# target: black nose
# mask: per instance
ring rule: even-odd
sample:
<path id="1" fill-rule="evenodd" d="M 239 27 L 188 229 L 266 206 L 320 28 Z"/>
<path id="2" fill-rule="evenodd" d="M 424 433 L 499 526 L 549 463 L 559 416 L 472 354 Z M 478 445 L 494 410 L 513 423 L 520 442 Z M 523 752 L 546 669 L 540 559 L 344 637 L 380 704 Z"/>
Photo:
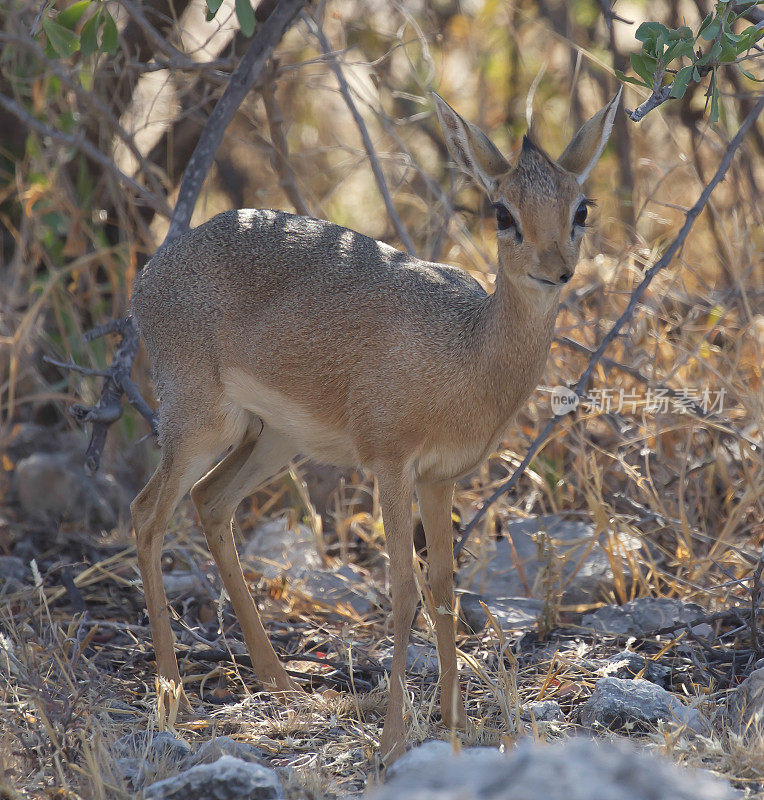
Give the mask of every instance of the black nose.
<path id="1" fill-rule="evenodd" d="M 564 284 L 568 282 L 572 276 L 572 273 L 568 272 L 565 272 L 561 274 L 559 278 L 559 282 Z"/>

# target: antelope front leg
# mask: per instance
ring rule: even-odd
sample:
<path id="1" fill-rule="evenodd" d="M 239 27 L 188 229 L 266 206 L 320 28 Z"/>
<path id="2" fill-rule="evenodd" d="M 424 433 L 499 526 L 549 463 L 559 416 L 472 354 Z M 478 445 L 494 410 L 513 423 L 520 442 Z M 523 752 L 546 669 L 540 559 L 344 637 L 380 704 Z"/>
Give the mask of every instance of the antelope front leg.
<path id="1" fill-rule="evenodd" d="M 392 666 L 390 676 L 390 696 L 381 741 L 381 754 L 384 762 L 389 764 L 404 752 L 406 733 L 403 717 L 403 701 L 406 677 L 405 672 L 407 650 L 411 628 L 417 604 L 417 594 L 413 569 L 413 527 L 411 511 L 413 496 L 413 483 L 402 476 L 378 476 L 387 550 L 389 557 L 394 629 L 394 646 Z"/>
<path id="2" fill-rule="evenodd" d="M 453 483 L 418 483 L 417 488 L 421 516 L 425 531 L 429 569 L 429 580 L 435 604 L 435 624 L 440 665 L 440 700 L 442 721 L 447 727 L 464 729 L 466 725 L 466 714 L 459 686 L 455 641 L 455 620 L 453 614 L 453 536 L 451 519 L 453 490 Z"/>

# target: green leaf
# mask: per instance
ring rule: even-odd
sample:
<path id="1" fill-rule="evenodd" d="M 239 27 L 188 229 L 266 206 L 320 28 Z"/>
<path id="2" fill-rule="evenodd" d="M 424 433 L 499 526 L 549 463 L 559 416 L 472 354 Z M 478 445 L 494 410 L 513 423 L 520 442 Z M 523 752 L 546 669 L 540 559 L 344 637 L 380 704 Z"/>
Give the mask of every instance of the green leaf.
<path id="1" fill-rule="evenodd" d="M 660 23 L 656 22 L 645 22 L 640 25 L 635 34 L 635 38 L 644 43 L 650 41 L 655 42 L 662 33 L 668 36 L 669 32 L 668 28 Z"/>
<path id="2" fill-rule="evenodd" d="M 722 51 L 722 47 L 721 42 L 715 42 L 709 54 L 711 61 L 718 61 Z"/>
<path id="3" fill-rule="evenodd" d="M 714 19 L 713 13 L 709 13 L 704 19 L 699 29 L 698 34 L 699 37 L 703 35 L 707 28 L 711 23 Z"/>
<path id="4" fill-rule="evenodd" d="M 657 62 L 653 59 L 643 54 L 636 54 L 632 53 L 630 56 L 631 65 L 633 69 L 645 82 L 648 87 L 652 88 L 654 80 L 654 75 Z"/>
<path id="5" fill-rule="evenodd" d="M 82 54 L 87 57 L 97 51 L 98 47 L 97 35 L 101 19 L 101 9 L 90 19 L 83 26 L 80 39 Z"/>
<path id="6" fill-rule="evenodd" d="M 78 50 L 80 46 L 79 39 L 73 32 L 49 18 L 43 18 L 42 25 L 48 39 L 49 43 L 57 55 L 62 57 L 66 57 L 70 56 Z"/>
<path id="7" fill-rule="evenodd" d="M 717 18 L 712 21 L 706 28 L 700 31 L 700 35 L 704 40 L 708 41 L 712 41 L 716 37 L 719 32 L 720 28 L 720 20 Z"/>
<path id="8" fill-rule="evenodd" d="M 764 82 L 764 78 L 758 78 L 752 73 L 748 71 L 742 67 L 739 67 L 741 72 L 749 79 L 758 82 Z"/>
<path id="9" fill-rule="evenodd" d="M 223 0 L 206 0 L 206 4 L 208 9 L 209 14 L 213 17 L 218 11 L 222 4 Z"/>
<path id="10" fill-rule="evenodd" d="M 714 76 L 711 83 L 711 99 L 709 113 L 709 124 L 713 125 L 719 120 L 719 94 L 717 84 Z"/>
<path id="11" fill-rule="evenodd" d="M 55 20 L 58 24 L 72 30 L 87 9 L 91 4 L 91 0 L 80 0 L 60 13 Z"/>
<path id="12" fill-rule="evenodd" d="M 641 80 L 637 78 L 627 76 L 620 70 L 616 69 L 615 72 L 617 78 L 622 82 L 628 83 L 642 87 L 646 84 Z"/>
<path id="13" fill-rule="evenodd" d="M 686 66 L 679 70 L 673 82 L 670 97 L 677 98 L 683 97 L 685 93 L 690 80 L 692 76 L 693 68 L 692 66 Z"/>
<path id="14" fill-rule="evenodd" d="M 101 47 L 103 51 L 113 55 L 116 53 L 119 45 L 117 28 L 114 20 L 106 8 L 103 8 L 103 13 L 105 20 L 102 36 Z"/>
<path id="15" fill-rule="evenodd" d="M 237 17 L 243 34 L 249 38 L 253 35 L 255 28 L 255 15 L 250 0 L 235 0 L 235 8 Z"/>

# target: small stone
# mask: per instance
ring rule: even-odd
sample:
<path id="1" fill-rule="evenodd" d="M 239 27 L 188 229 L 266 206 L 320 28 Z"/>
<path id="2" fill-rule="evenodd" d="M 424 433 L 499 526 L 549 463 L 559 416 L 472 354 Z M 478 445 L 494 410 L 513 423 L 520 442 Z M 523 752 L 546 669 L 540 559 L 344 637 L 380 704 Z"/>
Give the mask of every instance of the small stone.
<path id="1" fill-rule="evenodd" d="M 302 592 L 316 601 L 330 607 L 341 605 L 348 605 L 360 616 L 367 614 L 378 604 L 379 599 L 368 580 L 349 566 L 345 565 L 336 570 L 308 569 L 289 570 L 290 576 Z"/>
<path id="2" fill-rule="evenodd" d="M 322 562 L 316 550 L 314 534 L 308 526 L 301 524 L 290 527 L 288 520 L 282 516 L 267 521 L 257 526 L 243 549 L 242 558 L 250 563 L 267 579 L 278 579 L 286 570 L 311 569 L 318 569 L 322 567 Z"/>
<path id="3" fill-rule="evenodd" d="M 607 677 L 598 680 L 592 695 L 581 708 L 580 715 L 581 723 L 589 727 L 599 727 L 615 730 L 636 728 L 642 730 L 656 726 L 660 721 L 680 723 L 695 733 L 707 733 L 709 729 L 708 721 L 695 709 L 686 707 L 673 695 L 655 684 L 643 679 L 626 680 L 617 678 Z"/>
<path id="4" fill-rule="evenodd" d="M 133 788 L 140 788 L 144 782 L 149 770 L 149 764 L 143 759 L 135 757 L 123 757 L 115 759 L 114 764 L 114 768 L 117 774 L 121 776 L 127 783 L 131 784 Z"/>
<path id="5" fill-rule="evenodd" d="M 191 747 L 167 731 L 157 732 L 140 731 L 123 736 L 114 743 L 114 750 L 121 757 L 131 757 L 148 758 L 154 760 L 170 761 L 180 763 L 191 753 Z"/>
<path id="6" fill-rule="evenodd" d="M 111 527 L 129 517 L 129 498 L 126 492 L 111 475 L 98 473 L 94 476 L 88 476 L 79 460 L 66 453 L 36 453 L 16 463 L 14 475 L 14 486 L 22 509 L 32 518 L 52 519 L 83 523 L 91 522 Z"/>
<path id="7" fill-rule="evenodd" d="M 0 556 L 0 581 L 6 581 L 11 580 L 19 584 L 25 583 L 30 573 L 29 565 L 22 559 L 16 556 Z"/>
<path id="8" fill-rule="evenodd" d="M 725 722 L 742 735 L 760 736 L 764 730 L 764 666 L 756 669 L 738 686 L 728 695 L 728 716 Z"/>
<path id="9" fill-rule="evenodd" d="M 428 644 L 420 644 L 412 642 L 407 646 L 406 663 L 406 669 L 407 673 L 415 675 L 423 675 L 437 673 L 439 668 L 437 649 L 435 646 Z M 393 653 L 392 646 L 384 650 L 384 654 L 380 659 L 380 665 L 389 671 L 392 667 Z"/>
<path id="10" fill-rule="evenodd" d="M 237 741 L 227 736 L 222 736 L 204 742 L 197 750 L 185 759 L 183 766 L 187 768 L 202 764 L 214 762 L 224 755 L 228 755 L 250 763 L 258 763 L 263 757 L 263 753 L 259 748 L 247 743 Z"/>
<path id="11" fill-rule="evenodd" d="M 584 615 L 582 625 L 613 635 L 643 635 L 675 624 L 691 622 L 705 613 L 700 606 L 671 598 L 659 598 L 645 597 L 632 600 L 622 605 L 611 605 L 603 607 L 590 614 Z M 709 625 L 703 623 L 693 627 L 693 632 L 699 636 L 708 636 L 713 631 Z"/>
<path id="12" fill-rule="evenodd" d="M 521 715 L 524 719 L 531 720 L 531 714 L 537 722 L 549 722 L 564 721 L 565 717 L 561 707 L 557 701 L 551 700 L 533 701 L 526 704 L 522 711 Z"/>
<path id="13" fill-rule="evenodd" d="M 486 613 L 482 606 L 481 601 L 486 605 L 502 631 L 506 631 L 530 628 L 534 625 L 538 618 L 543 605 L 542 601 L 523 597 L 497 597 L 490 595 L 481 595 L 463 590 L 456 590 L 460 606 L 460 619 L 470 633 L 477 633 L 484 628 L 488 620 Z"/>
<path id="14" fill-rule="evenodd" d="M 212 763 L 198 765 L 175 776 L 153 783 L 145 789 L 144 795 L 147 800 L 274 800 L 284 797 L 280 780 L 274 771 L 259 764 L 251 763 L 229 755 L 224 755 Z"/>
<path id="15" fill-rule="evenodd" d="M 563 558 L 560 582 L 562 603 L 571 604 L 590 603 L 601 598 L 605 592 L 614 589 L 614 577 L 610 552 L 621 553 L 621 568 L 625 576 L 632 574 L 627 554 L 640 550 L 644 545 L 639 539 L 624 533 L 596 535 L 593 524 L 555 515 L 547 515 L 528 519 L 511 519 L 506 526 L 506 535 L 488 547 L 487 559 L 480 559 L 460 569 L 457 576 L 457 586 L 488 596 L 501 597 L 532 597 L 542 600 L 547 589 L 541 583 L 542 562 L 534 536 L 541 530 L 546 531 L 554 543 L 555 552 Z M 614 536 L 617 540 L 614 546 L 610 545 L 607 536 Z M 520 562 L 522 572 L 516 568 L 515 562 Z"/>
<path id="16" fill-rule="evenodd" d="M 604 676 L 627 679 L 639 676 L 665 689 L 671 673 L 670 668 L 655 662 L 638 653 L 626 650 L 610 657 L 599 672 Z"/>

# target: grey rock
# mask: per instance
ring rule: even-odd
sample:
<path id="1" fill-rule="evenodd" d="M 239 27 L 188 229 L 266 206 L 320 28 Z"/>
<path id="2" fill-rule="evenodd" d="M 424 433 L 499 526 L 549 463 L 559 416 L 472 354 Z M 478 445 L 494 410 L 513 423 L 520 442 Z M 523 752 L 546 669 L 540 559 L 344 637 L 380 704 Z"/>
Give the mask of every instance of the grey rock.
<path id="1" fill-rule="evenodd" d="M 21 585 L 28 577 L 30 573 L 30 569 L 27 563 L 22 559 L 16 556 L 0 556 L 0 582 L 12 580 Z"/>
<path id="2" fill-rule="evenodd" d="M 314 600 L 328 606 L 349 605 L 358 614 L 362 616 L 369 613 L 380 601 L 379 596 L 368 580 L 349 566 L 345 565 L 335 570 L 311 569 L 290 569 L 289 573 L 297 588 Z"/>
<path id="3" fill-rule="evenodd" d="M 114 743 L 114 749 L 118 756 L 125 758 L 137 757 L 157 761 L 181 763 L 191 753 L 191 748 L 185 743 L 167 731 L 157 732 L 140 731 L 123 736 Z"/>
<path id="4" fill-rule="evenodd" d="M 625 741 L 597 741 L 581 737 L 547 745 L 526 739 L 513 751 L 505 755 L 492 748 L 465 748 L 457 755 L 446 742 L 429 742 L 406 754 L 387 771 L 387 783 L 367 796 L 368 800 L 663 800 L 732 800 L 741 796 L 726 783 L 703 771 L 684 770 L 661 757 L 639 749 Z"/>
<path id="5" fill-rule="evenodd" d="M 481 595 L 463 590 L 456 590 L 460 605 L 460 618 L 469 632 L 476 633 L 483 629 L 487 623 L 488 619 L 480 601 L 486 604 L 500 628 L 504 631 L 528 628 L 534 625 L 538 618 L 543 605 L 542 601 L 530 598 L 520 597 L 498 597 L 490 595 Z"/>
<path id="6" fill-rule="evenodd" d="M 725 723 L 742 735 L 760 737 L 764 731 L 764 666 L 755 670 L 737 687 L 728 695 L 728 713 Z"/>
<path id="7" fill-rule="evenodd" d="M 595 537 L 594 526 L 588 523 L 552 515 L 534 518 L 509 521 L 506 530 L 507 535 L 496 542 L 484 566 L 470 564 L 458 571 L 457 582 L 459 586 L 488 596 L 505 597 L 523 597 L 527 595 L 526 586 L 514 564 L 515 557 L 521 563 L 531 597 L 543 598 L 545 590 L 540 581 L 542 562 L 538 557 L 538 547 L 532 536 L 544 529 L 553 539 L 557 554 L 565 559 L 561 571 L 562 601 L 568 604 L 580 604 L 597 600 L 615 583 L 610 558 L 602 544 L 606 542 L 605 533 Z M 618 547 L 624 555 L 623 571 L 628 576 L 631 572 L 626 555 L 642 548 L 642 541 L 626 534 L 618 534 Z M 513 550 L 506 536 L 512 539 Z"/>
<path id="8" fill-rule="evenodd" d="M 259 764 L 251 763 L 229 755 L 224 755 L 212 763 L 198 765 L 177 775 L 154 783 L 147 787 L 144 794 L 146 800 L 275 800 L 284 796 L 280 780 L 274 771 Z"/>
<path id="9" fill-rule="evenodd" d="M 122 757 L 114 760 L 113 764 L 115 772 L 120 776 L 134 788 L 140 788 L 145 781 L 146 777 L 150 770 L 148 763 L 143 759 L 136 757 Z"/>
<path id="10" fill-rule="evenodd" d="M 210 591 L 208 586 L 197 571 L 186 570 L 173 570 L 163 574 L 163 582 L 165 589 L 167 595 L 174 597 L 182 595 L 187 596 L 191 595 L 196 596 L 210 596 Z"/>
<path id="11" fill-rule="evenodd" d="M 63 453 L 36 453 L 17 462 L 14 474 L 14 486 L 22 509 L 31 517 L 114 526 L 128 518 L 130 497 L 111 475 L 99 473 L 94 476 L 86 475 L 81 457 Z"/>
<path id="12" fill-rule="evenodd" d="M 421 644 L 412 642 L 407 646 L 406 663 L 406 671 L 411 675 L 423 675 L 437 673 L 439 668 L 437 649 L 435 646 L 428 644 Z M 382 667 L 389 670 L 392 666 L 393 654 L 392 646 L 385 650 L 383 655 L 379 660 Z"/>
<path id="13" fill-rule="evenodd" d="M 35 453 L 52 453 L 56 452 L 75 453 L 83 453 L 87 443 L 87 436 L 80 431 L 58 430 L 52 427 L 29 422 L 20 424 L 14 426 L 8 439 L 1 444 L 11 460 L 17 462 Z"/>
<path id="14" fill-rule="evenodd" d="M 193 753 L 187 757 L 183 763 L 183 768 L 189 768 L 197 765 L 210 763 L 217 760 L 224 755 L 232 756 L 246 762 L 257 763 L 263 758 L 263 753 L 259 748 L 244 742 L 236 741 L 227 735 L 206 741 Z"/>
<path id="15" fill-rule="evenodd" d="M 646 597 L 632 600 L 622 605 L 611 605 L 603 607 L 590 614 L 584 615 L 582 625 L 610 634 L 640 635 L 679 623 L 688 623 L 703 615 L 704 611 L 700 606 L 670 598 L 657 598 Z M 707 636 L 711 631 L 710 626 L 703 623 L 692 628 L 696 635 Z"/>
<path id="16" fill-rule="evenodd" d="M 276 579 L 288 570 L 317 569 L 323 566 L 315 546 L 315 538 L 310 528 L 302 523 L 291 528 L 286 517 L 278 517 L 258 525 L 243 549 L 242 558 L 250 563 L 268 579 Z"/>
<path id="17" fill-rule="evenodd" d="M 601 675 L 623 679 L 636 678 L 644 669 L 644 673 L 640 677 L 665 688 L 671 673 L 671 669 L 653 661 L 638 653 L 626 650 L 610 657 L 600 671 Z"/>
<path id="18" fill-rule="evenodd" d="M 655 684 L 643 679 L 628 680 L 609 677 L 598 679 L 592 695 L 581 708 L 580 717 L 582 725 L 618 730 L 623 729 L 643 729 L 655 727 L 660 721 L 684 725 L 692 732 L 704 734 L 710 730 L 708 721 L 695 709 L 686 707 L 679 699 Z"/>
<path id="19" fill-rule="evenodd" d="M 553 700 L 547 700 L 545 701 L 533 701 L 526 704 L 522 711 L 521 715 L 524 719 L 531 720 L 531 714 L 537 722 L 547 722 L 564 721 L 565 717 L 563 712 L 558 702 Z"/>
<path id="20" fill-rule="evenodd" d="M 506 756 L 493 747 L 476 747 L 463 749 L 459 757 L 455 755 L 453 747 L 448 741 L 430 740 L 410 750 L 403 755 L 388 768 L 385 776 L 387 784 L 406 785 L 408 789 L 425 788 L 435 788 L 449 785 L 449 778 L 440 772 L 427 774 L 434 765 L 438 771 L 444 765 L 451 765 L 455 761 L 459 768 L 467 767 L 471 768 L 501 764 L 506 761 Z M 458 769 L 450 772 L 458 772 Z"/>

